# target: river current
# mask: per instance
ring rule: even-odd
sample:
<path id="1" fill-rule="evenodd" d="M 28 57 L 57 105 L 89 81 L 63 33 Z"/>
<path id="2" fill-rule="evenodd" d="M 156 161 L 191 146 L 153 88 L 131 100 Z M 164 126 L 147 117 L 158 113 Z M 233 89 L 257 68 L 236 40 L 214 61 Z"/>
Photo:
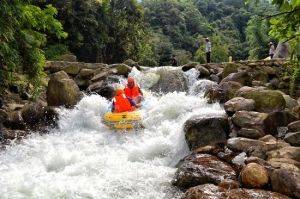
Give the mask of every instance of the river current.
<path id="1" fill-rule="evenodd" d="M 194 93 L 195 85 L 206 84 L 206 80 L 196 80 L 197 73 L 192 71 L 185 74 L 189 80 L 189 92 L 175 92 L 162 95 L 148 94 L 143 108 L 144 124 L 145 128 L 132 131 L 115 131 L 108 128 L 101 122 L 101 116 L 108 110 L 110 102 L 98 95 L 85 96 L 73 109 L 59 109 L 59 115 L 58 128 L 50 130 L 48 134 L 39 135 L 35 133 L 18 143 L 13 142 L 0 152 L 0 199 L 6 199 L 143 199 L 167 199 L 180 197 L 182 192 L 172 186 L 171 182 L 175 172 L 177 162 L 190 152 L 185 141 L 183 127 L 185 121 L 193 116 L 199 115 L 204 116 L 225 114 L 223 108 L 218 104 L 208 104 L 202 93 Z M 143 84 L 149 83 L 156 77 L 150 75 L 146 77 L 134 70 L 131 75 L 138 79 L 145 78 Z M 121 84 L 126 80 L 120 80 Z"/>

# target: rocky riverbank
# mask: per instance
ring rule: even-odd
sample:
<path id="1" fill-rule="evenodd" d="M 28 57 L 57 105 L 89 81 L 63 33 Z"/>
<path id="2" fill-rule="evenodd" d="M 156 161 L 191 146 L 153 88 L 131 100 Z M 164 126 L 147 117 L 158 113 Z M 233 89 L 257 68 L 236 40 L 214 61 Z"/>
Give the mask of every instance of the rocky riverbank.
<path id="1" fill-rule="evenodd" d="M 187 120 L 183 128 L 191 154 L 178 163 L 178 169 L 172 183 L 185 192 L 183 198 L 300 198 L 300 99 L 300 82 L 293 85 L 294 91 L 291 93 L 290 74 L 287 61 L 283 60 L 261 60 L 259 61 L 245 61 L 230 63 L 200 65 L 196 63 L 190 63 L 179 68 L 180 70 L 169 70 L 163 68 L 157 72 L 155 81 L 149 86 L 150 90 L 163 93 L 175 91 L 187 91 L 187 81 L 182 72 L 193 69 L 199 71 L 199 78 L 212 81 L 205 86 L 199 85 L 198 91 L 204 91 L 209 103 L 217 102 L 223 104 L 227 115 L 222 117 L 194 117 Z M 111 85 L 118 82 L 118 75 L 127 76 L 134 66 L 147 74 L 148 67 L 140 67 L 134 62 L 129 60 L 121 64 L 94 64 L 75 62 L 48 62 L 45 69 L 48 76 L 45 80 L 47 86 L 39 99 L 35 102 L 31 102 L 21 89 L 7 89 L 5 95 L 0 104 L 0 129 L 3 142 L 5 142 L 26 136 L 28 132 L 47 132 L 47 128 L 55 126 L 58 115 L 55 108 L 59 106 L 73 107 L 81 98 L 83 94 L 96 93 L 109 99 L 113 96 L 114 89 Z"/>

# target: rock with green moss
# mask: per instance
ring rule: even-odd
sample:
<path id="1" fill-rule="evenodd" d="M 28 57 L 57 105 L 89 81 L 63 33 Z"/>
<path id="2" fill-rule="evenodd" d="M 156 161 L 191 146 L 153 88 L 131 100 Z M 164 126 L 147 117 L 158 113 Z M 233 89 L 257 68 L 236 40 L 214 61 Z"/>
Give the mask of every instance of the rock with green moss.
<path id="1" fill-rule="evenodd" d="M 238 72 L 238 67 L 239 69 L 240 65 L 235 63 L 226 63 L 222 74 L 222 78 L 224 78 L 228 76 L 229 74 Z"/>
<path id="2" fill-rule="evenodd" d="M 241 92 L 237 91 L 237 96 L 239 97 L 243 97 L 247 99 L 253 99 L 255 102 L 255 110 L 259 112 L 271 112 L 277 110 L 282 110 L 285 108 L 286 104 L 285 100 L 283 96 L 280 92 L 272 90 L 254 89 L 249 89 L 249 90 Z"/>

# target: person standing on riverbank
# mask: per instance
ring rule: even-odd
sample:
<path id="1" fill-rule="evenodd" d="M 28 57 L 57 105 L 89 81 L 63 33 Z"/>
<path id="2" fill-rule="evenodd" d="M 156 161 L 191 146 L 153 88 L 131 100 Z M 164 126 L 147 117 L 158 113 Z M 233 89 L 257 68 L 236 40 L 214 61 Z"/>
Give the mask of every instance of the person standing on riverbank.
<path id="1" fill-rule="evenodd" d="M 205 37 L 206 44 L 205 48 L 206 54 L 206 59 L 207 63 L 210 63 L 211 49 L 211 43 L 208 37 L 206 39 Z"/>
<path id="2" fill-rule="evenodd" d="M 275 47 L 273 43 L 271 42 L 269 42 L 269 55 L 272 60 L 273 58 L 273 57 L 275 53 Z"/>

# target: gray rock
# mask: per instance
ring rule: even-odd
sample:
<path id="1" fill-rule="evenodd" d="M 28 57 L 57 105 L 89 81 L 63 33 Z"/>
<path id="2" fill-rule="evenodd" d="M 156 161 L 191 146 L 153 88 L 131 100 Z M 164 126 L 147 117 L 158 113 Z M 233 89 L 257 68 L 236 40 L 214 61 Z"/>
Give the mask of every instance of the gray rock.
<path id="1" fill-rule="evenodd" d="M 300 120 L 299 120 L 292 122 L 287 126 L 289 131 L 292 132 L 296 132 L 300 131 Z"/>
<path id="2" fill-rule="evenodd" d="M 190 149 L 195 149 L 199 147 L 208 145 L 212 143 L 222 142 L 226 141 L 227 136 L 229 133 L 229 128 L 228 119 L 224 117 L 206 118 L 199 118 L 195 117 L 186 121 L 184 125 L 184 128 L 186 140 Z"/>

